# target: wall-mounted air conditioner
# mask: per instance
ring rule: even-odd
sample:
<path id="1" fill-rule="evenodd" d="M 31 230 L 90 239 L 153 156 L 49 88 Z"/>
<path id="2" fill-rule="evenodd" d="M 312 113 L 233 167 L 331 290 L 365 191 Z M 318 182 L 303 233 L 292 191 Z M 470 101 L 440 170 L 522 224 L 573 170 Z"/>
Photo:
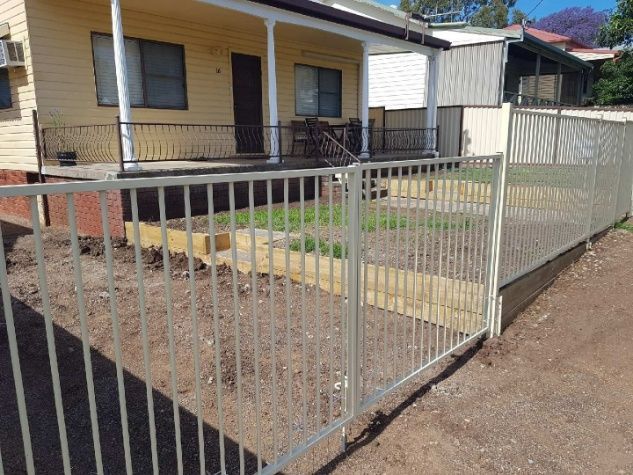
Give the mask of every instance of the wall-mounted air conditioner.
<path id="1" fill-rule="evenodd" d="M 24 50 L 22 42 L 20 41 L 0 40 L 0 68 L 15 67 L 25 66 Z"/>

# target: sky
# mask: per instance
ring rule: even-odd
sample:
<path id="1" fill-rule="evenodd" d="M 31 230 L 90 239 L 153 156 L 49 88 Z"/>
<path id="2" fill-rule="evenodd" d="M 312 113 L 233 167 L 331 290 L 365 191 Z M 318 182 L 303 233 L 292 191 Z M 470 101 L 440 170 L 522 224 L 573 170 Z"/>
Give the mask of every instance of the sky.
<path id="1" fill-rule="evenodd" d="M 583 7 L 590 6 L 597 10 L 614 9 L 616 0 L 544 0 L 537 6 L 540 0 L 518 0 L 516 7 L 527 13 L 533 9 L 534 10 L 530 17 L 540 18 L 567 7 L 579 6 Z M 377 0 L 386 5 L 399 4 L 399 1 L 393 0 Z"/>

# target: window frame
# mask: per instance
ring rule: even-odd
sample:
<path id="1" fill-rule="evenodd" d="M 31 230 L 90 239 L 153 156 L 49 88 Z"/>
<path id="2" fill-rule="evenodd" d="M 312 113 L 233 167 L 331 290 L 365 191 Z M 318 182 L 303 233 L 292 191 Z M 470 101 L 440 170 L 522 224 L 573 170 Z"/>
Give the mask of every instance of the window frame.
<path id="1" fill-rule="evenodd" d="M 169 110 L 189 110 L 185 48 L 184 44 L 179 44 L 156 40 L 150 40 L 138 37 L 124 36 L 124 40 L 131 40 L 139 42 L 139 46 L 141 69 L 141 75 L 143 91 L 143 105 L 130 105 L 131 108 L 144 109 Z M 182 54 L 182 69 L 183 73 L 182 77 L 184 96 L 184 102 L 183 106 L 150 106 L 148 102 L 146 82 L 147 73 L 145 67 L 142 44 L 143 42 L 179 48 Z M 108 104 L 100 103 L 99 98 L 96 67 L 93 38 L 99 36 L 113 38 L 113 34 L 92 31 L 90 37 L 93 65 L 93 74 L 95 89 L 95 94 L 98 107 L 119 107 L 119 104 Z"/>
<path id="2" fill-rule="evenodd" d="M 334 68 L 317 66 L 303 63 L 295 63 L 294 66 L 295 110 L 295 115 L 298 117 L 312 117 L 316 115 L 312 114 L 307 114 L 299 113 L 298 108 L 297 93 L 296 74 L 297 66 L 305 67 L 317 70 L 317 117 L 330 118 L 342 118 L 343 106 L 343 70 Z M 321 100 L 320 75 L 321 70 L 334 71 L 338 73 L 339 84 L 338 105 L 338 115 L 322 115 L 320 102 Z"/>
<path id="3" fill-rule="evenodd" d="M 8 110 L 13 109 L 13 100 L 12 95 L 11 82 L 10 73 L 8 68 L 3 68 L 6 72 L 6 80 L 8 88 L 8 94 L 9 102 L 7 106 L 4 106 L 0 105 L 0 111 Z"/>

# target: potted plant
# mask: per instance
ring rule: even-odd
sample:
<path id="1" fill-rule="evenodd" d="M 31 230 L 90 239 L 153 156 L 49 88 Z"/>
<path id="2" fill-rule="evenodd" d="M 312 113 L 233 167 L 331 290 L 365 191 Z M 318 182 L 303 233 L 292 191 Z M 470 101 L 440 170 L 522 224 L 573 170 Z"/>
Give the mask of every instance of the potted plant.
<path id="1" fill-rule="evenodd" d="M 56 109 L 49 113 L 51 123 L 53 127 L 60 130 L 58 136 L 59 150 L 55 153 L 60 166 L 72 166 L 76 165 L 76 161 L 77 155 L 76 151 L 73 151 L 67 146 L 63 128 L 66 126 L 62 111 Z"/>

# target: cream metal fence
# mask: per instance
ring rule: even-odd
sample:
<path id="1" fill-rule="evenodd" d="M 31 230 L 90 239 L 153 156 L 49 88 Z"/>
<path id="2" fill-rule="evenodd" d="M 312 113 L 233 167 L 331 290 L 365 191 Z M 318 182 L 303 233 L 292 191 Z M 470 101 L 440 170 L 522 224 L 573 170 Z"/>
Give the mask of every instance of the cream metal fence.
<path id="1" fill-rule="evenodd" d="M 340 431 L 383 397 L 460 347 L 487 333 L 492 319 L 492 232 L 496 207 L 473 201 L 489 186 L 477 178 L 483 174 L 497 175 L 502 160 L 500 156 L 408 160 L 309 170 L 30 185 L 0 188 L 0 199 L 25 199 L 30 205 L 34 231 L 19 246 L 8 236 L 0 250 L 0 287 L 3 299 L 1 366 L 11 373 L 0 391 L 2 469 L 5 473 L 50 471 L 65 473 L 218 473 L 277 472 L 323 441 L 339 438 Z M 78 235 L 76 224 L 79 194 L 98 198 L 103 236 L 98 253 L 84 250 L 95 243 Z M 128 226 L 128 247 L 112 236 L 108 192 L 129 193 L 132 219 Z M 66 200 L 69 231 L 44 232 L 39 225 L 40 202 L 55 197 Z M 141 195 L 156 189 L 160 216 L 154 235 L 158 249 L 142 249 L 147 225 L 139 222 Z M 183 190 L 185 217 L 179 225 L 184 229 L 186 257 L 173 256 L 175 222 L 167 219 L 174 188 Z M 200 256 L 209 268 L 200 270 L 194 246 L 194 231 L 206 232 L 209 252 Z M 215 211 L 214 187 L 228 184 L 229 212 Z M 192 217 L 192 194 L 199 198 L 206 189 L 207 216 Z M 299 203 L 291 203 L 289 180 L 299 180 Z M 283 183 L 283 202 L 274 203 L 273 183 Z M 237 193 L 248 194 L 248 207 L 236 210 Z M 466 181 L 476 183 L 465 200 L 460 189 Z M 266 205 L 255 207 L 255 194 L 265 190 Z M 22 292 L 25 284 L 34 290 L 27 298 Z"/>
<path id="2" fill-rule="evenodd" d="M 512 131 L 509 143 L 504 213 L 501 273 L 504 286 L 607 228 L 631 213 L 631 192 L 633 176 L 633 123 L 548 113 L 528 110 L 507 108 L 505 112 Z"/>
<path id="3" fill-rule="evenodd" d="M 0 224 L 0 287 L 3 303 L 0 344 L 0 473 L 48 471 L 59 473 L 274 473 L 295 463 L 297 472 L 308 471 L 301 456 L 340 436 L 363 412 L 446 356 L 498 328 L 498 289 L 631 214 L 633 124 L 505 108 L 501 109 L 500 146 L 505 154 L 386 162 L 361 162 L 331 168 L 0 187 L 0 199 L 21 199 L 30 206 L 33 232 L 17 241 L 6 233 L 7 224 Z M 98 199 L 103 240 L 86 239 L 77 234 L 78 195 Z M 130 194 L 131 221 L 127 225 L 127 243 L 111 238 L 109 193 Z M 67 207 L 68 231 L 44 231 L 38 223 L 41 201 L 61 197 Z M 151 190 L 156 191 L 160 218 L 154 225 L 139 222 L 139 210 Z M 206 197 L 206 215 L 192 217 L 192 197 Z M 227 187 L 228 212 L 216 207 L 219 187 Z M 168 220 L 171 205 L 184 207 L 184 220 Z M 184 203 L 172 203 L 172 196 L 182 196 Z M 298 180 L 298 197 L 289 184 Z M 175 227 L 184 241 L 178 245 Z M 153 235 L 155 248 L 146 248 Z"/>

